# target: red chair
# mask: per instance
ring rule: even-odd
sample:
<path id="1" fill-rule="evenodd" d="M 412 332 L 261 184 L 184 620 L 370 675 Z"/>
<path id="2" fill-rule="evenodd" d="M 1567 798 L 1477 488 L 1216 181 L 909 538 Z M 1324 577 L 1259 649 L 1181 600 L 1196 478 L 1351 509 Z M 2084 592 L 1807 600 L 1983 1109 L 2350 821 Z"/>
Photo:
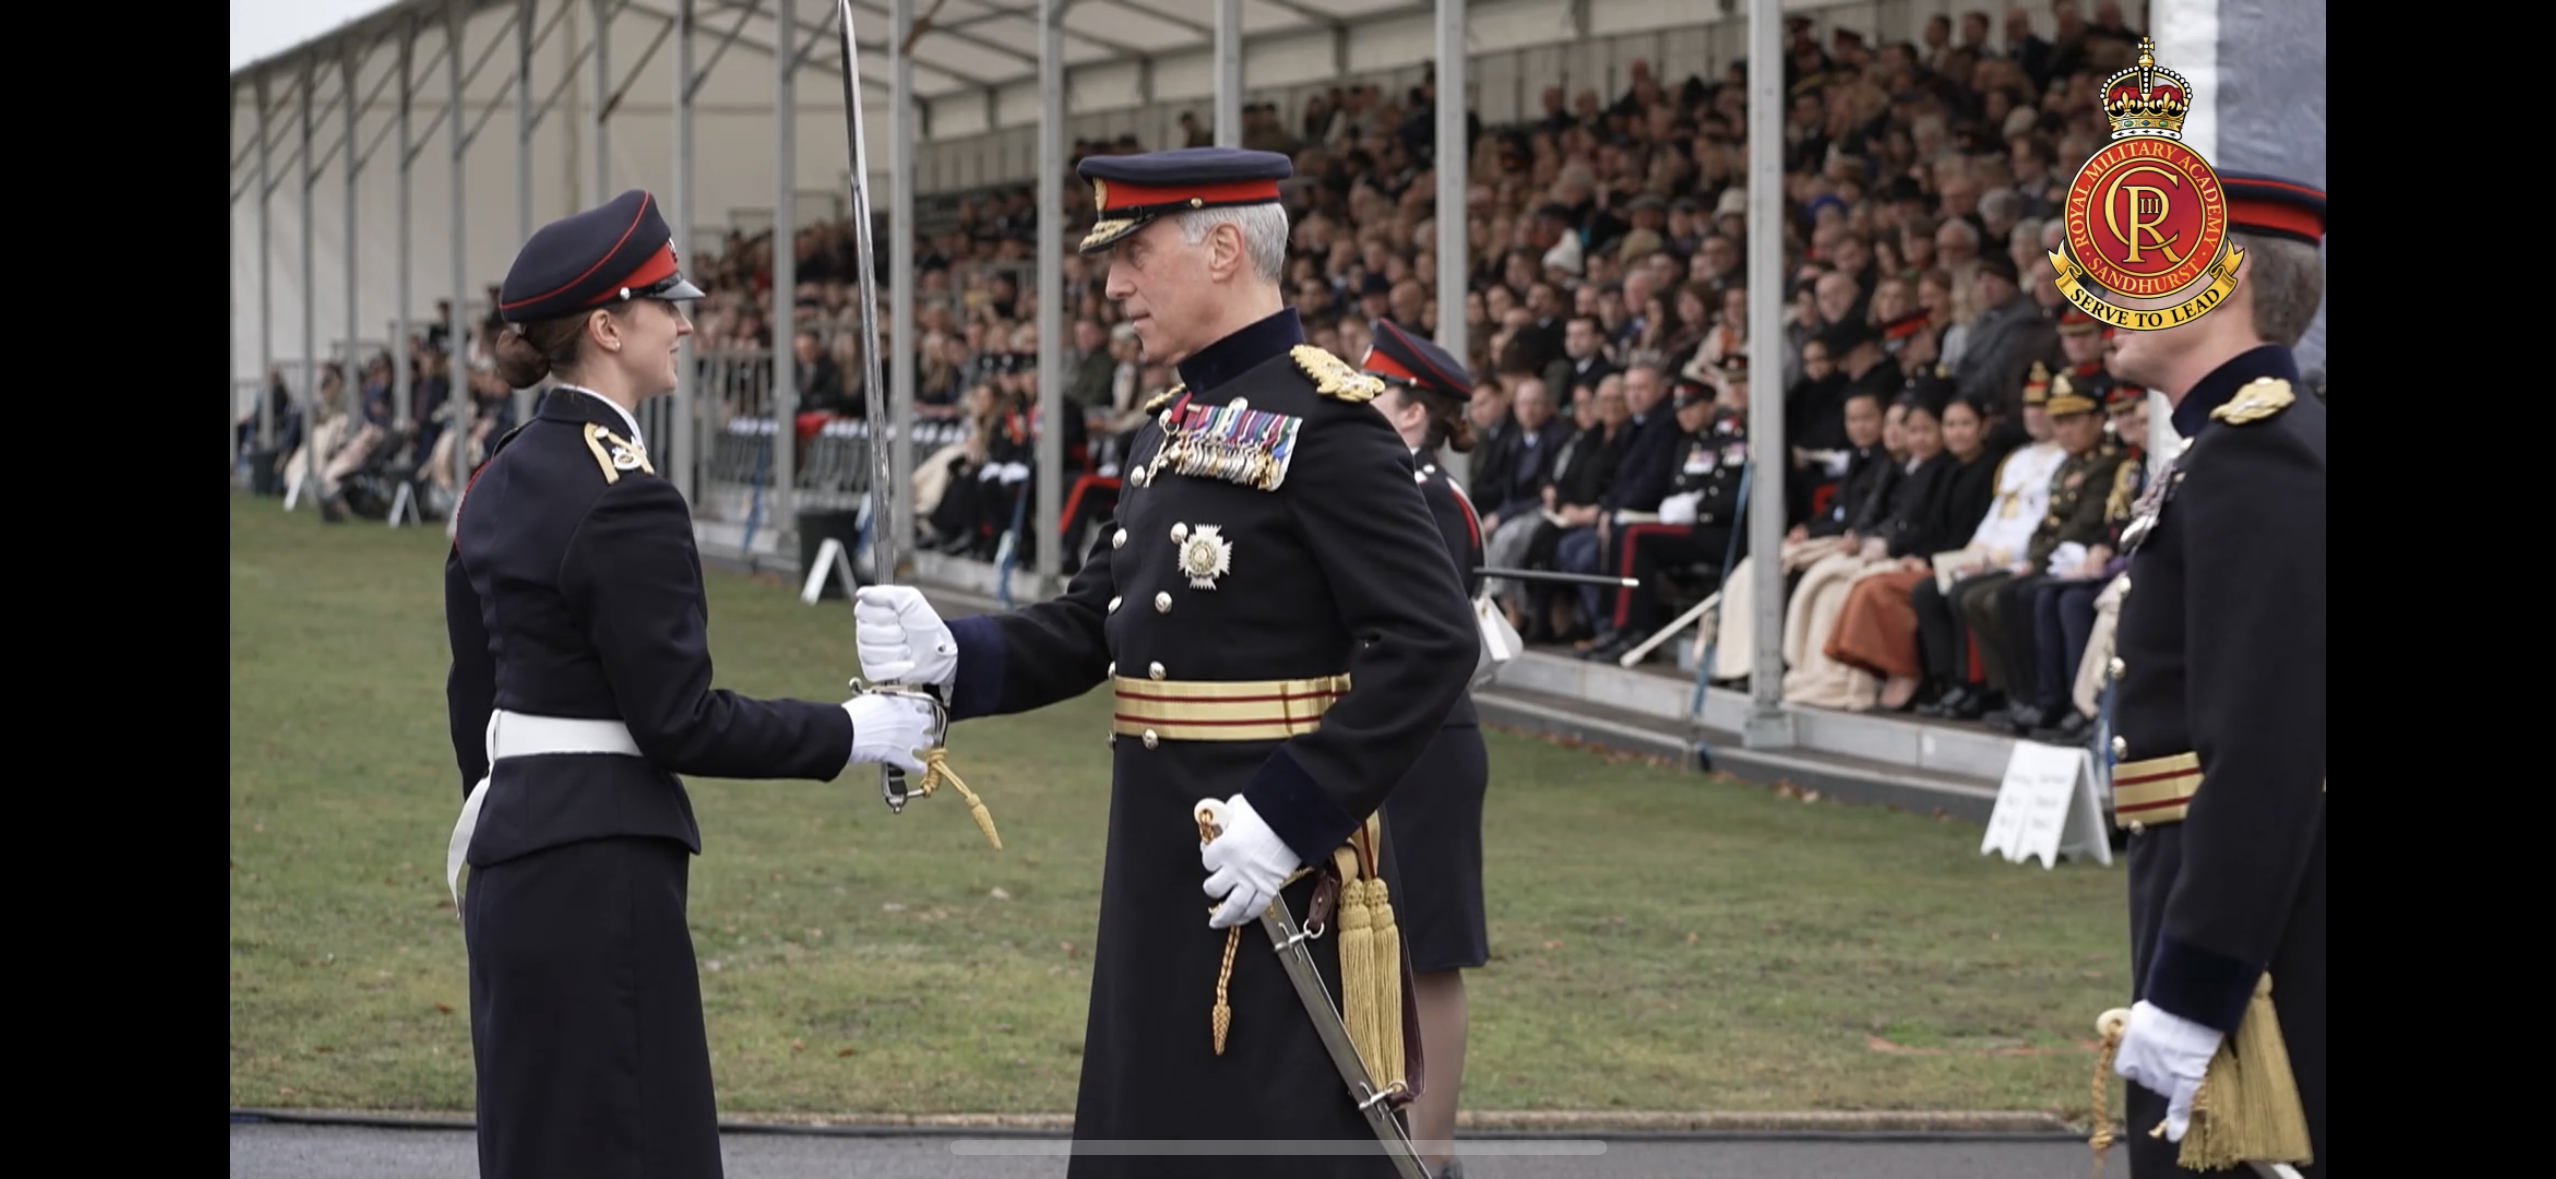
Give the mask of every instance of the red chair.
<path id="1" fill-rule="evenodd" d="M 1825 515 L 1829 510 L 1838 491 L 1839 484 L 1831 482 L 1818 487 L 1812 492 L 1810 507 L 1811 517 L 1815 519 Z"/>
<path id="2" fill-rule="evenodd" d="M 1059 517 L 1060 536 L 1072 526 L 1079 505 L 1087 491 L 1095 490 L 1106 491 L 1114 496 L 1121 488 L 1121 479 L 1117 477 L 1106 477 L 1093 474 L 1085 474 L 1076 481 L 1070 490 Z"/>

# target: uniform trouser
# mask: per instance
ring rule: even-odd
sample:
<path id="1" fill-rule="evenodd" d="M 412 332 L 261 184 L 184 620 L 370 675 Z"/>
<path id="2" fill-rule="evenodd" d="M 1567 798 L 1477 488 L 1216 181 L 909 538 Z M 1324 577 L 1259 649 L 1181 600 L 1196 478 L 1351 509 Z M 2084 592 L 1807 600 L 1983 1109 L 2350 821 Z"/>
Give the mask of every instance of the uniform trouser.
<path id="1" fill-rule="evenodd" d="M 2035 613 L 2037 675 L 2032 703 L 2052 718 L 2073 707 L 2070 697 L 2095 624 L 2095 600 L 2106 583 L 2090 579 L 2053 583 L 2038 595 Z"/>
<path id="2" fill-rule="evenodd" d="M 1978 630 L 1984 664 L 1993 658 L 2004 681 L 2002 688 L 2012 700 L 2019 703 L 2036 701 L 2038 664 L 2035 621 L 2038 598 L 2055 580 L 2045 574 L 2033 574 L 2012 579 L 1994 591 L 1993 623 Z"/>
<path id="3" fill-rule="evenodd" d="M 654 838 L 608 838 L 570 844 L 472 870 L 463 900 L 476 1087 L 477 1146 L 481 1179 L 609 1179 L 666 1176 L 719 1179 L 723 1166 L 696 964 L 686 917 L 689 850 L 674 841 Z"/>
<path id="4" fill-rule="evenodd" d="M 1612 624 L 1619 630 L 1632 629 L 1646 634 L 1658 627 L 1657 594 L 1652 582 L 1659 570 L 1701 564 L 1719 565 L 1727 557 L 1731 536 L 1731 526 L 1644 523 L 1616 526 L 1609 539 L 1610 555 L 1607 565 L 1609 575 L 1634 578 L 1639 585 L 1616 590 Z"/>
<path id="5" fill-rule="evenodd" d="M 1973 597 L 1989 595 L 2013 575 L 2002 571 L 1995 571 L 1956 580 L 1948 593 L 1937 588 L 1933 579 L 1922 583 L 1912 593 L 1912 605 L 1917 613 L 1922 656 L 1928 672 L 1952 683 L 1969 683 L 1968 654 L 1971 638 L 1970 611 Z M 1983 658 L 1983 675 L 1996 679 L 1996 674 Z"/>
<path id="6" fill-rule="evenodd" d="M 2048 579 L 2038 573 L 2028 573 L 2017 579 L 2012 575 L 1994 588 L 1979 588 L 1963 601 L 1963 616 L 1971 620 L 1971 639 L 1978 641 L 1978 668 L 1989 682 L 1989 686 L 2018 702 L 2032 695 L 2032 600 L 2026 593 Z M 2022 639 L 2017 639 L 2016 618 L 2022 619 Z M 2014 652 L 2027 652 L 2023 660 L 2014 660 Z"/>

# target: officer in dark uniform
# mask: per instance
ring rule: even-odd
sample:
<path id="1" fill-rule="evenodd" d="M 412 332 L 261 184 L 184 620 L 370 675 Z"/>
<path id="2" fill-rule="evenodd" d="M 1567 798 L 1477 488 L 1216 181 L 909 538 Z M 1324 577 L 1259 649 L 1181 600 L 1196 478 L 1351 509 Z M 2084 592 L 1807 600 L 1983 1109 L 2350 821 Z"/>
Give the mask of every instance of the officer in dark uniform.
<path id="1" fill-rule="evenodd" d="M 1605 571 L 1611 575 L 1635 578 L 1640 585 L 1616 590 L 1615 626 L 1638 644 L 1658 628 L 1658 595 L 1652 581 L 1659 570 L 1704 565 L 1717 567 L 1731 558 L 1733 537 L 1739 536 L 1739 555 L 1747 555 L 1743 521 L 1738 514 L 1738 491 L 1747 467 L 1747 378 L 1745 353 L 1733 353 L 1721 359 L 1722 396 L 1692 381 L 1681 379 L 1671 400 L 1680 436 L 1671 484 L 1661 503 L 1660 520 L 1622 526 L 1615 536 L 1615 560 Z"/>
<path id="2" fill-rule="evenodd" d="M 1256 919 L 1278 895 L 1307 926 L 1340 929 L 1306 944 L 1349 1017 L 1377 1083 L 1421 1089 L 1420 1040 L 1407 986 L 1389 1011 L 1381 963 L 1342 966 L 1357 932 L 1345 912 L 1376 871 L 1380 807 L 1438 738 L 1479 660 L 1479 628 L 1402 439 L 1370 405 L 1384 383 L 1311 345 L 1280 291 L 1288 228 L 1277 185 L 1292 169 L 1283 154 L 1208 148 L 1083 160 L 1100 218 L 1080 249 L 1107 256 L 1107 294 L 1124 307 L 1150 360 L 1177 365 L 1180 384 L 1148 402 L 1114 518 L 1060 598 L 1004 614 L 942 620 L 908 587 L 868 587 L 856 606 L 865 676 L 945 688 L 953 721 L 1034 710 L 1107 684 L 1114 696 L 1113 793 L 1075 1137 L 1079 1140 L 1375 1140 Z M 1069 1176 L 1391 1176 L 1382 1147 L 1369 1156 L 1187 1158 L 1077 1151 Z M 1201 850 L 1200 803 L 1222 801 L 1229 818 Z"/>
<path id="3" fill-rule="evenodd" d="M 519 389 L 558 377 L 535 417 L 497 442 L 460 501 L 445 573 L 451 734 L 465 797 L 448 855 L 448 884 L 466 860 L 474 873 L 460 908 L 468 955 L 480 1170 L 488 1179 L 721 1174 L 713 1085 L 685 903 L 689 858 L 701 845 L 681 775 L 831 781 L 853 760 L 915 767 L 931 716 L 919 702 L 864 695 L 845 703 L 753 700 L 713 688 L 701 575 L 686 500 L 653 469 L 634 407 L 675 387 L 676 344 L 692 327 L 676 302 L 701 296 L 678 272 L 670 232 L 649 193 L 633 190 L 607 205 L 546 226 L 526 244 L 502 285 L 498 372 Z"/>
<path id="4" fill-rule="evenodd" d="M 2234 245 L 2248 253 L 2235 292 L 2201 318 L 2166 330 L 2118 332 L 2111 365 L 2122 378 L 2163 391 L 2185 446 L 2144 497 L 2124 542 L 2131 556 L 2116 634 L 2112 779 L 2116 821 L 2128 829 L 2134 1007 L 2115 1059 L 2126 1086 L 2126 1140 L 2137 1179 L 2185 1175 L 2175 1161 L 2208 1060 L 2245 1019 L 2274 1017 L 2302 1101 L 2315 1159 L 2298 1170 L 2313 1179 L 2326 1165 L 2325 779 L 2326 775 L 2326 404 L 2302 392 L 2292 350 L 2323 298 L 2324 193 L 2294 181 L 2222 172 Z M 2255 997 L 2268 978 L 2268 1006 Z"/>
<path id="5" fill-rule="evenodd" d="M 1965 599 L 1973 634 L 1979 646 L 1981 662 L 1992 668 L 1992 684 L 2009 694 L 2009 712 L 1990 718 L 1990 723 L 2022 735 L 2045 724 L 2035 700 L 2036 671 L 2034 598 L 2057 578 L 2049 571 L 2050 559 L 2061 545 L 2075 544 L 2090 551 L 2106 537 L 2106 506 L 2124 456 L 2121 446 L 2106 433 L 2095 389 L 2080 388 L 2064 373 L 2052 378 L 2047 405 L 2056 440 L 2068 453 L 2052 477 L 2044 530 L 2037 529 L 2025 560 L 2030 567 L 1992 591 L 1972 595 Z"/>
<path id="6" fill-rule="evenodd" d="M 1434 740 L 1384 806 L 1391 853 L 1386 869 L 1403 942 L 1411 958 L 1418 1018 L 1431 1066 L 1427 1091 L 1413 1104 L 1412 1133 L 1424 1160 L 1443 1168 L 1442 1176 L 1460 1177 L 1461 1165 L 1448 1157 L 1454 1132 L 1468 1020 L 1462 971 L 1481 967 L 1489 961 L 1482 884 L 1482 817 L 1489 770 L 1470 692 L 1461 696 Z M 1415 473 L 1469 597 L 1482 593 L 1485 549 L 1480 520 L 1466 492 L 1432 460 L 1441 447 L 1469 453 L 1475 444 L 1468 412 L 1472 386 L 1465 367 L 1452 353 L 1388 320 L 1378 320 L 1363 370 L 1385 381 L 1386 390 L 1373 401 L 1413 453 Z"/>
<path id="7" fill-rule="evenodd" d="M 2030 732 L 2033 741 L 2071 746 L 2087 743 L 2094 720 L 2072 701 L 2097 614 L 2096 601 L 2110 582 L 2127 567 L 2121 544 L 2148 479 L 2145 421 L 2146 388 L 2106 377 L 2102 399 L 2116 444 L 2124 453 L 2105 499 L 2105 536 L 2092 547 L 2078 573 L 2046 585 L 2035 597 L 2036 705 L 2044 726 Z"/>

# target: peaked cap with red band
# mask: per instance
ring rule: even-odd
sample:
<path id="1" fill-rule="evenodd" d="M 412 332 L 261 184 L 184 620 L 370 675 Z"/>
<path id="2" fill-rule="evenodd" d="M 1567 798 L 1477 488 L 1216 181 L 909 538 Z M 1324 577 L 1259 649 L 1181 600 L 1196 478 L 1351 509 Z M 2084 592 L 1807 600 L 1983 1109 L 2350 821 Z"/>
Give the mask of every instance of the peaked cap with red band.
<path id="1" fill-rule="evenodd" d="M 2222 188 L 2228 202 L 2231 228 L 2235 231 L 2285 239 L 2320 246 L 2325 235 L 2326 207 L 2325 194 L 2321 189 L 2281 178 L 2251 173 L 2220 172 Z"/>
<path id="2" fill-rule="evenodd" d="M 1084 255 L 1101 252 L 1162 216 L 1191 210 L 1279 203 L 1279 182 L 1292 176 L 1292 163 L 1285 154 L 1206 146 L 1124 156 L 1101 155 L 1085 158 L 1077 167 L 1078 176 L 1093 183 L 1097 222 L 1078 246 Z"/>
<path id="3" fill-rule="evenodd" d="M 651 194 L 634 188 L 604 206 L 552 222 L 534 234 L 520 252 L 499 291 L 500 313 L 506 323 L 520 325 L 591 310 L 637 298 L 693 300 L 704 294 L 680 275 L 670 229 Z"/>
<path id="4" fill-rule="evenodd" d="M 1364 371 L 1413 388 L 1424 394 L 1460 404 L 1469 403 L 1473 393 L 1466 366 L 1441 346 L 1411 333 L 1388 319 L 1374 320 L 1372 346 L 1360 364 Z"/>

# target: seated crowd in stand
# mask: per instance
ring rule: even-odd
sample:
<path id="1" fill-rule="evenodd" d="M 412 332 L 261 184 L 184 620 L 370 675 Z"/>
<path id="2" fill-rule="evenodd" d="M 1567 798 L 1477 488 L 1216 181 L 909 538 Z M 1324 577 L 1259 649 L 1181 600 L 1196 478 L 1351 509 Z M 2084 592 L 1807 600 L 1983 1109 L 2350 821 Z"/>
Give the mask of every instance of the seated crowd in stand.
<path id="1" fill-rule="evenodd" d="M 2046 280 L 2068 175 L 2108 137 L 2095 94 L 2138 38 L 2105 3 L 2089 23 L 2058 0 L 2059 40 L 2038 39 L 2016 9 L 1997 48 L 1984 14 L 1928 28 L 1926 43 L 1873 45 L 1842 29 L 1824 44 L 1792 17 L 1784 67 L 1785 250 L 1780 339 L 1748 338 L 1745 71 L 1665 85 L 1639 60 L 1617 100 L 1550 87 L 1533 122 L 1473 132 L 1464 236 L 1466 353 L 1477 379 L 1470 481 L 1493 565 L 1635 577 L 1633 590 L 1494 581 L 1489 590 L 1529 641 L 1600 659 L 1620 658 L 1717 590 L 1716 620 L 1655 648 L 1654 660 L 1710 652 L 1713 679 L 1745 678 L 1753 661 L 1745 506 L 1756 494 L 1784 497 L 1784 696 L 1799 704 L 1984 720 L 2016 732 L 2075 741 L 2089 724 L 2119 587 L 2118 532 L 2144 480 L 2145 394 L 2103 372 L 2104 335 Z M 918 235 L 916 416 L 963 423 L 963 440 L 918 459 L 914 486 L 919 545 L 982 559 L 1009 532 L 1034 553 L 1037 360 L 1034 200 L 1027 188 L 962 201 L 951 229 Z M 1433 86 L 1398 96 L 1350 85 L 1308 102 L 1293 127 L 1273 105 L 1246 110 L 1244 147 L 1290 153 L 1298 174 L 1287 290 L 1312 342 L 1357 362 L 1378 319 L 1430 336 L 1437 322 Z M 1172 372 L 1146 359 L 1103 291 L 1098 259 L 1063 259 L 1067 568 L 1110 511 L 1119 449 Z M 465 468 L 511 420 L 514 402 L 487 362 L 497 323 L 482 321 L 463 350 L 478 414 L 466 444 L 443 432 L 450 383 L 440 325 L 410 342 L 418 385 L 409 422 L 389 421 L 386 356 L 368 366 L 360 412 L 322 416 L 324 506 L 367 465 L 424 468 L 429 515 L 449 505 L 457 456 Z M 828 421 L 866 414 L 853 237 L 842 224 L 816 224 L 796 234 L 791 357 L 802 444 Z M 736 234 L 696 277 L 698 388 L 713 422 L 768 414 L 773 361 L 771 237 Z M 1750 477 L 1746 434 L 1752 379 L 1781 400 L 1790 461 L 1767 487 Z M 288 397 L 279 403 L 280 463 L 309 440 Z M 1090 192 L 1067 180 L 1067 220 L 1090 218 Z M 1077 145 L 1075 155 L 1140 151 L 1124 139 Z M 341 402 L 332 369 L 321 404 Z"/>

